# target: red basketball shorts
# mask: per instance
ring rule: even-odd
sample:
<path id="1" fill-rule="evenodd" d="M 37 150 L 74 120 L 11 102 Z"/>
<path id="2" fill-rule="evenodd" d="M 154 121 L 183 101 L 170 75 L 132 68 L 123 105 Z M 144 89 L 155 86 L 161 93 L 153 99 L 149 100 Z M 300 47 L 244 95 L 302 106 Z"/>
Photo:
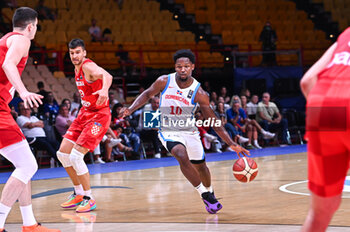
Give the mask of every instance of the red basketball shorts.
<path id="1" fill-rule="evenodd" d="M 68 139 L 83 147 L 88 148 L 91 152 L 95 149 L 100 142 L 107 131 L 111 121 L 111 115 L 109 107 L 107 107 L 94 112 L 81 109 L 77 117 L 73 122 L 69 128 L 64 136 L 64 138 Z"/>
<path id="2" fill-rule="evenodd" d="M 324 197 L 329 197 L 341 194 L 343 189 L 345 179 L 349 168 L 350 146 L 350 110 L 349 98 L 333 98 L 326 95 L 310 94 L 308 98 L 306 124 L 306 128 L 307 132 L 306 137 L 308 140 L 308 188 L 315 194 Z"/>
<path id="3" fill-rule="evenodd" d="M 21 130 L 15 121 L 10 113 L 2 111 L 1 113 L 0 111 L 0 148 L 3 148 L 21 141 L 26 139 Z"/>

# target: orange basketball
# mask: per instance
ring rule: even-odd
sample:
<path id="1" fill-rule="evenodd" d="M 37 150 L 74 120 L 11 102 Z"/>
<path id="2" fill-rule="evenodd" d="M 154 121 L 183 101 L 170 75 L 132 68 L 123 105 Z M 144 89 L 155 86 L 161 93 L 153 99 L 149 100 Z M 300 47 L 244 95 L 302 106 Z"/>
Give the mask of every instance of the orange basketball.
<path id="1" fill-rule="evenodd" d="M 253 159 L 246 157 L 242 157 L 244 158 L 240 158 L 234 163 L 233 168 L 233 173 L 236 179 L 241 182 L 249 182 L 253 180 L 254 180 L 257 175 L 258 171 L 258 168 L 256 163 Z"/>

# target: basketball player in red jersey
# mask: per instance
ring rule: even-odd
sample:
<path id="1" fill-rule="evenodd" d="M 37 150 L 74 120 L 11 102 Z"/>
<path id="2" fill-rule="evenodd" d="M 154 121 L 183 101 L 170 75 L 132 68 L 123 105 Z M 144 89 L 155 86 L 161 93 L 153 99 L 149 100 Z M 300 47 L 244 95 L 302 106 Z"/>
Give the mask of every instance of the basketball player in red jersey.
<path id="1" fill-rule="evenodd" d="M 25 7 L 21 7 L 16 10 L 12 19 L 13 25 L 13 32 L 8 33 L 0 39 L 0 153 L 15 166 L 16 169 L 8 180 L 3 189 L 0 202 L 0 231 L 4 231 L 4 224 L 13 204 L 18 200 L 23 220 L 23 224 L 22 231 L 45 232 L 56 232 L 61 230 L 48 229 L 37 223 L 33 214 L 31 199 L 31 189 L 30 180 L 37 170 L 38 167 L 36 161 L 26 140 L 20 129 L 11 115 L 8 104 L 12 99 L 15 91 L 17 91 L 24 102 L 25 107 L 38 106 L 38 103 L 42 104 L 41 100 L 42 96 L 28 91 L 21 80 L 20 76 L 24 68 L 27 61 L 31 41 L 34 37 L 37 29 L 37 12 L 31 8 Z"/>
<path id="2" fill-rule="evenodd" d="M 337 42 L 332 45 L 324 54 L 308 71 L 301 80 L 301 85 L 302 91 L 307 100 L 307 114 L 306 123 L 308 143 L 308 186 L 311 192 L 311 205 L 306 219 L 302 229 L 303 232 L 313 232 L 326 231 L 329 223 L 340 204 L 343 187 L 347 172 L 349 168 L 350 154 L 350 90 L 350 28 L 348 28 L 338 37 Z"/>
<path id="3" fill-rule="evenodd" d="M 108 91 L 112 81 L 112 76 L 107 72 L 89 59 L 86 58 L 86 53 L 84 41 L 80 39 L 72 39 L 69 44 L 69 51 L 71 60 L 75 67 L 75 81 L 80 94 L 83 107 L 81 109 L 77 117 L 73 122 L 65 134 L 59 150 L 57 153 L 58 158 L 69 175 L 74 185 L 74 192 L 67 201 L 61 204 L 61 208 L 70 208 L 77 207 L 75 212 L 87 212 L 96 208 L 96 203 L 91 194 L 90 178 L 87 166 L 84 161 L 84 156 L 89 150 L 93 151 L 100 142 L 108 129 L 111 121 L 111 116 L 108 98 Z"/>

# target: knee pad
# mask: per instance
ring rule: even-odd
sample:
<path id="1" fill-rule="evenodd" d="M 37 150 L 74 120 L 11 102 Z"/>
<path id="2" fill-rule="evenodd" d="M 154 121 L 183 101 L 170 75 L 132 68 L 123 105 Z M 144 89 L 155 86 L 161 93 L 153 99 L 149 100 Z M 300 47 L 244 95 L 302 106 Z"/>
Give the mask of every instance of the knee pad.
<path id="1" fill-rule="evenodd" d="M 72 166 L 70 159 L 70 155 L 69 154 L 58 151 L 57 152 L 57 157 L 61 163 L 64 168 Z"/>
<path id="2" fill-rule="evenodd" d="M 73 148 L 70 155 L 70 161 L 78 176 L 79 175 L 83 175 L 89 172 L 87 166 L 84 161 L 84 154 L 83 154 L 75 149 Z"/>

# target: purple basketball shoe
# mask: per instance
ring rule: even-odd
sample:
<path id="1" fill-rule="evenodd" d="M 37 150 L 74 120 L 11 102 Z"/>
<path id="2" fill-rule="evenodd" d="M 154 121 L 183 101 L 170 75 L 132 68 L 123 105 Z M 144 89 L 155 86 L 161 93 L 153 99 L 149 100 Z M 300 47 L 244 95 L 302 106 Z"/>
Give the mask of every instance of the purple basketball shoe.
<path id="1" fill-rule="evenodd" d="M 222 209 L 222 206 L 215 197 L 213 193 L 209 192 L 203 192 L 201 196 L 203 201 L 206 206 L 206 210 L 211 214 L 217 214 L 215 213 Z"/>

